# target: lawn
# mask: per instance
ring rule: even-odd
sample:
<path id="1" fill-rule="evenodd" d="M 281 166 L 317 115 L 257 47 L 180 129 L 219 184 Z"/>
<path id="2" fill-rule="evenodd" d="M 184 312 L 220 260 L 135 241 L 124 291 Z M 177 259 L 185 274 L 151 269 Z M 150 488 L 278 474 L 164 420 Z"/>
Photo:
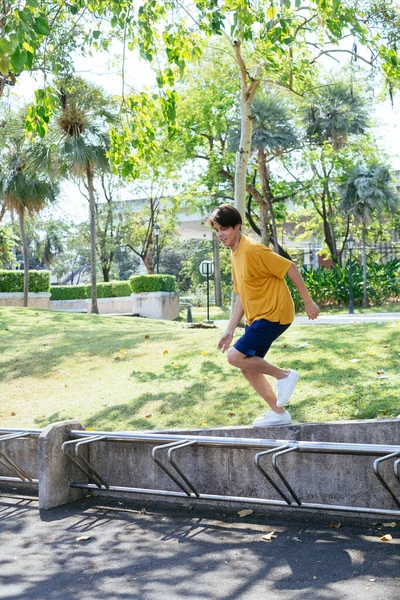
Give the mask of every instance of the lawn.
<path id="1" fill-rule="evenodd" d="M 215 349 L 222 329 L 190 329 L 183 323 L 124 317 L 111 317 L 3 307 L 0 311 L 0 423 L 2 427 L 41 428 L 54 421 L 77 418 L 87 427 L 99 430 L 150 429 L 249 424 L 265 407 L 240 374 L 226 363 L 226 357 Z M 274 345 L 269 355 L 272 362 L 300 370 L 302 376 L 290 403 L 290 411 L 295 422 L 395 417 L 400 413 L 399 389 L 400 377 L 400 322 L 317 326 L 293 326 Z"/>

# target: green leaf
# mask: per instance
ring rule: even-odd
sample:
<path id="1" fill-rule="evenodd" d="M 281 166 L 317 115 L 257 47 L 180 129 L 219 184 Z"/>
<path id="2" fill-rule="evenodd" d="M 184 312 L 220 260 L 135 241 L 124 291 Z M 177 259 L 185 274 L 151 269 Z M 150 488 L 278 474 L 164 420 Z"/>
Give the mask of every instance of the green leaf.
<path id="1" fill-rule="evenodd" d="M 9 70 L 10 58 L 6 56 L 2 55 L 0 55 L 0 73 L 5 76 L 7 75 Z"/>
<path id="2" fill-rule="evenodd" d="M 100 36 L 101 32 L 98 30 L 96 30 L 92 32 L 93 37 L 96 39 L 98 39 Z"/>
<path id="3" fill-rule="evenodd" d="M 34 22 L 32 26 L 33 29 L 37 34 L 46 36 L 50 34 L 50 30 L 47 21 L 42 17 L 37 17 Z"/>
<path id="4" fill-rule="evenodd" d="M 21 52 L 18 48 L 11 57 L 11 64 L 13 68 L 13 72 L 16 73 L 20 73 L 23 69 L 25 65 L 27 58 L 27 52 L 23 50 Z"/>

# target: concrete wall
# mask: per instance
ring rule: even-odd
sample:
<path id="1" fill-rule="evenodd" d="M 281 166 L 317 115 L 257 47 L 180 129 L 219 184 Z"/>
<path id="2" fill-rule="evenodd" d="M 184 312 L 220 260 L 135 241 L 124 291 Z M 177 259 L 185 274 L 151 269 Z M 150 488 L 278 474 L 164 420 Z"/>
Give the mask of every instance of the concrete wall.
<path id="1" fill-rule="evenodd" d="M 73 300 L 50 300 L 50 310 L 61 311 L 76 312 L 80 312 L 87 313 L 87 299 L 75 299 Z"/>
<path id="2" fill-rule="evenodd" d="M 127 297 L 107 298 L 98 298 L 97 301 L 99 312 L 101 314 L 132 314 L 132 300 L 131 295 Z M 90 299 L 86 301 L 86 309 L 89 314 L 91 311 L 91 307 L 92 303 Z"/>
<path id="3" fill-rule="evenodd" d="M 282 458 L 279 466 L 303 502 L 383 508 L 393 510 L 399 509 L 377 480 L 372 468 L 374 457 L 320 455 L 295 453 Z M 255 450 L 203 448 L 199 447 L 177 451 L 176 460 L 200 493 L 282 499 L 257 469 L 254 464 Z M 319 423 L 292 425 L 288 427 L 258 428 L 226 428 L 174 431 L 191 435 L 207 435 L 227 437 L 237 437 L 379 444 L 400 444 L 400 419 L 389 419 L 380 421 L 356 421 L 337 423 Z M 109 484 L 123 486 L 171 490 L 179 489 L 151 459 L 152 444 L 135 445 L 122 442 L 109 442 L 90 446 L 90 460 Z M 400 498 L 400 486 L 393 474 L 393 463 L 382 465 L 382 471 Z M 275 475 L 266 456 L 261 460 L 268 473 Z"/>
<path id="4" fill-rule="evenodd" d="M 28 293 L 28 307 L 40 309 L 50 309 L 50 293 Z M 10 306 L 23 307 L 23 293 L 0 293 L 0 307 Z"/>
<path id="5" fill-rule="evenodd" d="M 344 505 L 395 510 L 399 509 L 383 488 L 374 474 L 372 467 L 375 457 L 293 453 L 282 458 L 279 467 L 303 502 Z M 254 466 L 255 450 L 191 447 L 176 452 L 175 459 L 200 493 L 263 498 L 282 500 L 278 494 Z M 41 491 L 41 508 L 49 508 L 76 498 L 69 488 L 69 481 L 85 482 L 85 478 L 80 471 L 61 454 L 61 443 L 68 439 L 68 431 L 82 428 L 78 422 L 62 422 L 50 426 L 41 433 L 39 445 L 38 439 L 16 440 L 0 443 L 0 448 L 4 451 L 34 478 L 39 478 Z M 209 428 L 194 430 L 174 430 L 173 433 L 228 437 L 396 445 L 400 446 L 400 419 L 299 424 L 286 427 L 260 428 L 239 427 Z M 150 457 L 153 444 L 141 444 L 108 441 L 90 444 L 88 458 L 109 485 L 181 491 Z M 400 485 L 393 473 L 393 460 L 383 464 L 381 470 L 400 500 Z M 125 493 L 126 498 L 136 499 L 167 500 L 154 495 Z M 276 479 L 269 458 L 264 457 L 261 464 Z M 175 503 L 195 503 L 199 501 L 170 497 L 168 501 Z M 11 476 L 10 472 L 0 465 L 0 475 Z M 257 505 L 257 511 L 270 511 L 271 507 Z M 217 506 L 232 505 L 227 502 L 215 502 Z M 113 492 L 99 491 L 100 495 L 113 495 Z M 38 447 L 41 457 L 38 465 Z"/>
<path id="6" fill-rule="evenodd" d="M 132 313 L 143 317 L 168 320 L 173 320 L 179 317 L 179 297 L 176 293 L 168 292 L 146 292 L 148 293 L 132 294 Z"/>

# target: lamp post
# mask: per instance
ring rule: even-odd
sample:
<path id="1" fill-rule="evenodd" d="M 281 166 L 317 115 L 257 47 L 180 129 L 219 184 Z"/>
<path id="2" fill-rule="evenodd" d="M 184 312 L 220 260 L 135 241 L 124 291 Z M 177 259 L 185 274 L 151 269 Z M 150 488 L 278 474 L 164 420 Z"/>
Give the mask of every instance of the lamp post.
<path id="1" fill-rule="evenodd" d="M 156 243 L 156 272 L 158 275 L 159 271 L 159 240 L 160 228 L 158 224 L 156 223 L 154 226 L 153 230 L 154 232 Z"/>
<path id="2" fill-rule="evenodd" d="M 347 240 L 347 246 L 349 253 L 349 314 L 354 314 L 353 297 L 352 273 L 352 254 L 354 246 L 355 241 L 353 237 L 350 236 Z"/>

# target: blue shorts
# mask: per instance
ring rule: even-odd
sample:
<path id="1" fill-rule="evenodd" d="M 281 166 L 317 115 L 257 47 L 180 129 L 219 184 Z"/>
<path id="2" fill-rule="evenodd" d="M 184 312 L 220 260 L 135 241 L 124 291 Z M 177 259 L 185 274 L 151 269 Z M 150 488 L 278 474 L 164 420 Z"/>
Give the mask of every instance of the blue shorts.
<path id="1" fill-rule="evenodd" d="M 272 322 L 264 319 L 260 319 L 252 322 L 250 326 L 246 325 L 244 335 L 235 342 L 234 348 L 246 356 L 257 356 L 262 358 L 265 356 L 273 342 L 289 328 L 290 324 L 283 325 L 278 322 Z"/>

